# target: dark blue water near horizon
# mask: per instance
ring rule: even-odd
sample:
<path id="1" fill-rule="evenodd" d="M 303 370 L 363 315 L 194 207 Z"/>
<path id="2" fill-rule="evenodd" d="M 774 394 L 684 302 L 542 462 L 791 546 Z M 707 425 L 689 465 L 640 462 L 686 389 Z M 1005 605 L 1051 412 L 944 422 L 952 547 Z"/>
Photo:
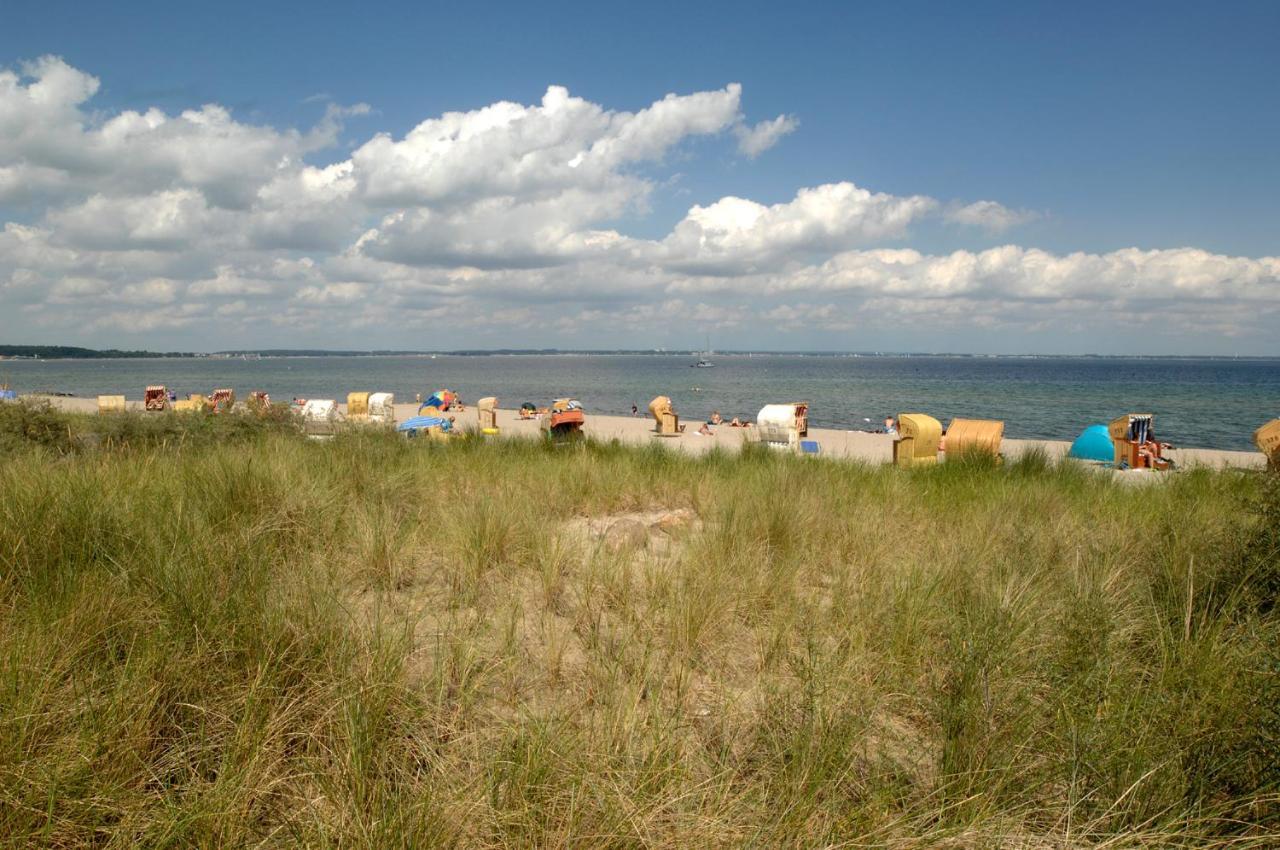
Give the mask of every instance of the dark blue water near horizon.
<path id="1" fill-rule="evenodd" d="M 54 391 L 83 396 L 122 393 L 138 399 L 148 383 L 163 383 L 182 394 L 231 385 L 242 395 L 259 388 L 284 401 L 296 396 L 344 398 L 350 390 L 394 391 L 399 401 L 412 401 L 415 393 L 448 387 L 468 400 L 496 394 L 505 408 L 571 394 L 592 412 L 627 415 L 633 403 L 643 409 L 653 395 L 670 395 L 687 420 L 711 414 L 753 417 L 765 402 L 810 401 L 814 427 L 870 429 L 897 412 L 922 411 L 948 422 L 953 416 L 1004 419 L 1009 437 L 1072 439 L 1086 426 L 1129 411 L 1154 412 L 1159 436 L 1182 446 L 1250 450 L 1252 430 L 1280 413 L 1280 359 L 1000 358 L 930 356 L 870 357 L 795 355 L 716 355 L 714 369 L 693 369 L 686 355 L 579 355 L 302 357 L 298 358 L 0 361 L 0 379 L 20 392 Z"/>

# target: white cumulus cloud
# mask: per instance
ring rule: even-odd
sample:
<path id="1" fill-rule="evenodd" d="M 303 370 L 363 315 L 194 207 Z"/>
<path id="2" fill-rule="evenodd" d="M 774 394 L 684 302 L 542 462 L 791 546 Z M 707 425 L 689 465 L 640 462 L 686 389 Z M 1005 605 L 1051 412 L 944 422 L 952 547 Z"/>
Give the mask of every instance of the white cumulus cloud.
<path id="1" fill-rule="evenodd" d="M 994 328 L 1072 333 L 1092 324 L 1252 337 L 1260 347 L 1280 334 L 1280 259 L 1222 255 L 1195 247 L 1055 253 L 1020 245 L 982 243 L 1040 216 L 987 199 L 942 203 L 931 195 L 874 191 L 840 175 L 772 203 L 722 191 L 697 198 L 669 227 L 644 216 L 670 202 L 672 161 L 689 173 L 691 155 L 755 158 L 799 126 L 791 114 L 752 123 L 744 113 L 741 86 L 659 96 L 641 109 L 615 110 L 553 85 L 532 105 L 506 101 L 425 117 L 401 136 L 377 131 L 349 139 L 347 121 L 376 119 L 370 106 L 327 104 L 313 127 L 298 129 L 246 122 L 215 102 L 172 113 L 156 108 L 110 112 L 94 108 L 100 80 L 54 56 L 0 70 L 0 335 L 6 339 L 165 348 L 281 345 L 361 346 L 378 327 L 378 345 L 644 344 L 657 334 L 726 329 L 754 339 L 759 333 L 789 334 L 799 345 L 814 328 L 833 334 L 945 324 L 983 334 Z M 973 241 L 967 250 L 931 253 L 911 245 L 942 223 L 963 226 L 947 235 Z"/>
<path id="2" fill-rule="evenodd" d="M 774 146 L 783 137 L 795 131 L 799 126 L 799 121 L 794 116 L 783 114 L 773 119 L 760 122 L 752 127 L 740 123 L 734 130 L 738 143 L 739 150 L 748 157 L 753 159 Z"/>

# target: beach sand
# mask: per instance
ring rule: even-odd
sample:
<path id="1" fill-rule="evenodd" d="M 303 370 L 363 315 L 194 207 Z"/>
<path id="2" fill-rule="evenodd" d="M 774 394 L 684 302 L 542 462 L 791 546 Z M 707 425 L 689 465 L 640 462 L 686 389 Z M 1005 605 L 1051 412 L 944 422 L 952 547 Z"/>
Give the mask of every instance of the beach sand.
<path id="1" fill-rule="evenodd" d="M 599 440 L 616 440 L 630 444 L 658 443 L 697 455 L 718 447 L 728 450 L 738 450 L 749 437 L 751 429 L 716 426 L 712 436 L 698 435 L 699 420 L 689 420 L 684 433 L 674 436 L 658 436 L 653 433 L 654 422 L 647 416 L 615 416 L 595 415 L 588 411 L 584 428 L 588 435 Z M 822 456 L 857 460 L 868 463 L 887 463 L 891 461 L 893 439 L 890 435 L 833 429 L 811 428 L 807 439 L 818 442 Z M 1195 467 L 1264 469 L 1267 459 L 1259 452 L 1250 452 L 1189 448 L 1170 449 L 1166 454 L 1182 469 Z M 1002 454 L 1011 461 L 1029 451 L 1039 449 L 1056 458 L 1066 454 L 1070 446 L 1068 441 L 1006 439 L 1002 443 Z M 515 410 L 498 410 L 498 424 L 504 436 L 541 436 L 538 419 L 521 420 Z M 96 398 L 33 396 L 46 399 L 63 411 L 94 414 L 97 409 Z M 478 429 L 478 416 L 475 406 L 469 406 L 463 411 L 453 413 L 456 427 L 463 430 Z M 402 422 L 417 415 L 418 404 L 395 404 L 396 421 Z M 142 400 L 128 400 L 128 410 L 142 412 Z M 345 414 L 345 404 L 338 404 L 339 409 Z"/>

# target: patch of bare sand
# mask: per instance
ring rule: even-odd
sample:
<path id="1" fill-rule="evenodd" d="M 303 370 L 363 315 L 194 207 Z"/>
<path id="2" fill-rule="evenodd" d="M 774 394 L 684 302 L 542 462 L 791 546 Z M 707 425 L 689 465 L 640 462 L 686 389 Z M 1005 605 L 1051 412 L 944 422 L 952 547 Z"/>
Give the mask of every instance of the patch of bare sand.
<path id="1" fill-rule="evenodd" d="M 563 524 L 562 531 L 570 539 L 587 544 L 589 548 L 602 548 L 613 553 L 645 551 L 658 555 L 672 554 L 673 548 L 704 527 L 701 520 L 690 508 L 670 509 L 620 513 L 601 516 L 577 517 Z"/>

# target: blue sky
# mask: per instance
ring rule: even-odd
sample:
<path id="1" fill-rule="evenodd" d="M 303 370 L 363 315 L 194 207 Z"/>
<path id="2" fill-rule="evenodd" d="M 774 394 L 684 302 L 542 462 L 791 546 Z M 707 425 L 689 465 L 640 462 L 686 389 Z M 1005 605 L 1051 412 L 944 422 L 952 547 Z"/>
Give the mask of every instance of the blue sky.
<path id="1" fill-rule="evenodd" d="M 224 311 L 238 345 L 352 345 L 362 333 L 333 328 L 392 322 L 393 345 L 412 344 L 428 326 L 444 344 L 638 345 L 712 333 L 726 347 L 1180 352 L 1280 354 L 1280 281 L 1273 261 L 1280 227 L 1280 159 L 1277 155 L 1280 4 L 1193 4 L 699 4 L 381 5 L 375 8 L 314 4 L 124 4 L 111 7 L 48 3 L 8 12 L 0 37 L 0 63 L 26 92 L 35 78 L 22 65 L 50 55 L 99 85 L 73 107 L 89 131 L 123 112 L 158 109 L 167 117 L 219 103 L 239 127 L 308 133 L 331 105 L 368 107 L 341 116 L 328 144 L 284 150 L 314 168 L 355 160 L 353 194 L 368 189 L 356 152 L 380 132 L 396 142 L 425 120 L 508 101 L 534 108 L 553 84 L 610 114 L 638 114 L 670 92 L 685 96 L 742 84 L 733 112 L 708 131 L 689 131 L 615 168 L 535 214 L 563 225 L 476 253 L 444 244 L 514 222 L 485 218 L 484 203 L 516 208 L 546 200 L 546 186 L 455 187 L 448 198 L 346 203 L 331 244 L 267 243 L 222 214 L 262 189 L 207 184 L 103 174 L 75 158 L 54 190 L 32 188 L 60 163 L 39 160 L 59 142 L 2 145 L 33 134 L 0 122 L 0 169 L 10 168 L 9 193 L 0 179 L 0 218 L 24 230 L 23 252 L 0 241 L 1 334 L 6 340 L 156 347 L 219 347 L 198 316 Z M 764 207 L 793 204 L 802 190 L 844 183 L 890 199 L 927 198 L 932 205 L 869 223 L 864 216 L 899 213 L 843 192 L 743 228 L 739 213 L 694 221 L 715 251 L 671 243 L 692 209 L 739 197 Z M 174 192 L 197 193 L 203 232 L 226 236 L 201 242 L 87 232 L 84 216 L 122 220 L 174 201 Z M 754 156 L 744 153 L 739 133 L 782 115 L 793 128 Z M 397 250 L 383 216 L 400 211 L 418 219 L 406 239 L 438 242 L 439 251 Z M 353 234 L 378 228 L 377 269 L 334 260 L 360 250 Z M 905 284 L 880 250 L 921 254 Z M 980 258 L 1002 245 L 1042 252 L 1058 264 L 1048 271 L 1040 255 Z M 262 269 L 304 260 L 319 272 L 273 278 Z M 955 213 L 978 202 L 992 202 L 1009 215 L 993 219 Z M 579 235 L 617 233 L 607 252 L 581 249 Z M 1131 268 L 1137 281 L 1121 304 L 1108 295 Z M 780 236 L 765 225 L 820 234 L 810 239 Z M 195 156 L 210 155 L 198 135 L 184 138 Z M 969 256 L 979 257 L 963 278 L 949 277 Z M 830 224 L 832 204 L 857 204 Z M 583 191 L 612 192 L 610 199 L 583 200 Z"/>

